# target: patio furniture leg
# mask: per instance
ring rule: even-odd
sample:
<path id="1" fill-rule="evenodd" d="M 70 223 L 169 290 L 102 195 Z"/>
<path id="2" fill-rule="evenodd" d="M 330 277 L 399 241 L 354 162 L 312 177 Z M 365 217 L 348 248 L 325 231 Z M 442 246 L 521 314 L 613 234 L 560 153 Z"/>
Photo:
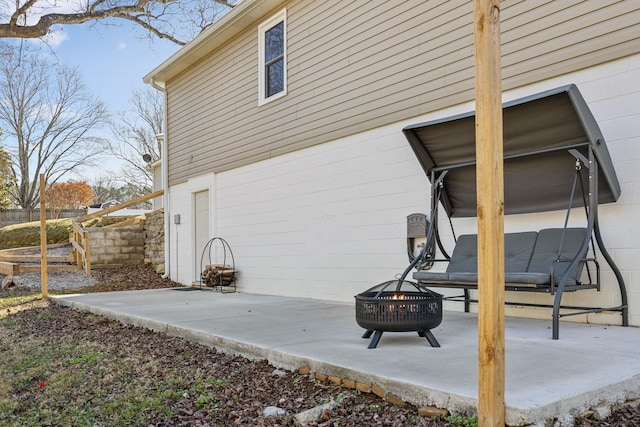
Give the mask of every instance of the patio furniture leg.
<path id="1" fill-rule="evenodd" d="M 554 304 L 552 312 L 552 340 L 559 340 L 560 314 L 560 308 L 563 288 L 564 283 L 561 283 L 556 292 L 554 299 Z"/>
<path id="2" fill-rule="evenodd" d="M 431 332 L 430 330 L 425 330 L 427 331 L 420 331 L 419 334 L 420 336 L 424 336 L 428 341 L 432 347 L 440 347 L 439 343 L 435 337 Z"/>
<path id="3" fill-rule="evenodd" d="M 376 348 L 379 341 L 382 335 L 383 331 L 375 331 L 375 332 L 372 338 L 368 347 L 368 349 L 371 349 Z"/>
<path id="4" fill-rule="evenodd" d="M 374 331 L 372 330 L 365 330 L 367 331 L 363 334 L 362 338 L 366 338 L 364 339 L 370 338 Z"/>

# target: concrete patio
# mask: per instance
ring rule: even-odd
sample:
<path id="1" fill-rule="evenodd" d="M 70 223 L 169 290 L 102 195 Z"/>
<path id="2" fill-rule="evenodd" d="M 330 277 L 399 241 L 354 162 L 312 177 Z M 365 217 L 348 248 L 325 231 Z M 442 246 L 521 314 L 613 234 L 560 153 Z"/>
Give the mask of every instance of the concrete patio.
<path id="1" fill-rule="evenodd" d="M 212 345 L 221 350 L 256 359 L 268 359 L 274 366 L 293 370 L 307 365 L 314 372 L 375 385 L 417 406 L 430 405 L 449 409 L 453 413 L 475 413 L 477 404 L 477 315 L 445 311 L 441 325 L 432 331 L 442 347 L 433 348 L 415 333 L 384 333 L 376 349 L 366 349 L 369 341 L 361 338 L 364 330 L 356 324 L 354 304 L 240 293 L 229 294 L 180 288 L 169 289 L 57 296 L 51 298 L 57 303 L 88 311 L 121 321 Z M 506 421 L 508 425 L 542 424 L 547 419 L 557 419 L 563 424 L 570 424 L 574 416 L 590 408 L 607 406 L 640 396 L 640 329 L 562 322 L 559 341 L 551 340 L 550 321 L 508 317 L 506 321 Z"/>

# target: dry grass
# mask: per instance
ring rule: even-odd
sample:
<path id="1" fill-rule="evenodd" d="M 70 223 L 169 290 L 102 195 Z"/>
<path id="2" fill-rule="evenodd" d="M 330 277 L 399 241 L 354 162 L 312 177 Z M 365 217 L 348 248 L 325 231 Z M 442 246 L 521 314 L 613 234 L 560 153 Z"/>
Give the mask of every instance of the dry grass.
<path id="1" fill-rule="evenodd" d="M 40 246 L 40 221 L 33 221 L 31 222 L 7 226 L 0 228 L 0 250 L 25 247 Z M 57 219 L 53 220 L 47 220 L 47 244 L 52 244 L 67 243 L 69 235 L 72 230 L 71 219 Z M 101 217 L 82 224 L 86 227 L 97 227 L 109 225 L 120 222 L 130 217 Z"/>

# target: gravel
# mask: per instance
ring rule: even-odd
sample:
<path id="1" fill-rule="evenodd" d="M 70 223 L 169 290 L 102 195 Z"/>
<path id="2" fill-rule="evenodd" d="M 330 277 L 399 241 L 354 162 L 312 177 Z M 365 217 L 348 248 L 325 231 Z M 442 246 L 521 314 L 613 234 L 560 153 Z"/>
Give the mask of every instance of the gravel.
<path id="1" fill-rule="evenodd" d="M 86 274 L 84 270 L 80 269 L 76 270 L 61 272 L 52 272 L 48 273 L 47 284 L 48 291 L 55 291 L 75 289 L 96 285 L 98 282 L 96 278 Z M 19 288 L 27 288 L 35 290 L 40 290 L 41 284 L 41 273 L 23 273 L 14 277 L 13 284 Z"/>

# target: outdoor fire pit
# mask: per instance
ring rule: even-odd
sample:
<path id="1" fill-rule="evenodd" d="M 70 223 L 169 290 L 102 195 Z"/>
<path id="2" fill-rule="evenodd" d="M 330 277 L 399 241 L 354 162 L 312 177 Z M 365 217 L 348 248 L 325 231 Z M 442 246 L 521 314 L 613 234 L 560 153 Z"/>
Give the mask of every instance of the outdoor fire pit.
<path id="1" fill-rule="evenodd" d="M 442 318 L 442 296 L 419 284 L 410 281 L 400 280 L 392 280 L 373 287 L 355 296 L 356 304 L 356 320 L 359 326 L 363 327 L 366 331 L 362 338 L 370 338 L 373 333 L 368 349 L 376 348 L 383 332 L 417 332 L 419 336 L 426 338 L 432 347 L 441 347 L 430 330 L 440 325 Z"/>

